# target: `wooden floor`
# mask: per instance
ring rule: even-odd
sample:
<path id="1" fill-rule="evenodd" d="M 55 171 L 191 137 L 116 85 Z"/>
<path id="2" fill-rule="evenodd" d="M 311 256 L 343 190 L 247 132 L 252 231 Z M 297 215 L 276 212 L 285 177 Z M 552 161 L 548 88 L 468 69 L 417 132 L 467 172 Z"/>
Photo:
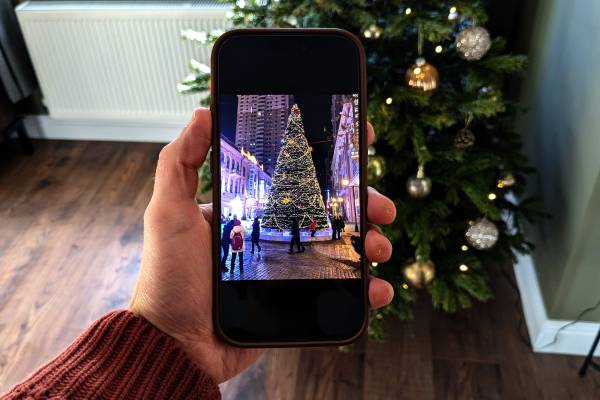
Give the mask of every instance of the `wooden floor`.
<path id="1" fill-rule="evenodd" d="M 151 193 L 153 168 L 160 146 L 152 144 L 133 144 L 36 141 L 36 152 L 32 157 L 2 155 L 0 162 L 0 392 L 4 391 L 62 349 L 93 320 L 109 310 L 126 306 L 139 266 L 142 238 L 142 213 Z M 224 399 L 600 399 L 600 373 L 592 372 L 582 380 L 576 374 L 582 358 L 532 353 L 524 340 L 525 328 L 519 325 L 522 317 L 514 291 L 505 277 L 498 275 L 495 280 L 496 300 L 453 316 L 433 311 L 425 295 L 418 302 L 415 321 L 389 321 L 387 339 L 383 344 L 360 340 L 351 352 L 343 353 L 334 348 L 272 350 L 245 373 L 222 385 Z"/>

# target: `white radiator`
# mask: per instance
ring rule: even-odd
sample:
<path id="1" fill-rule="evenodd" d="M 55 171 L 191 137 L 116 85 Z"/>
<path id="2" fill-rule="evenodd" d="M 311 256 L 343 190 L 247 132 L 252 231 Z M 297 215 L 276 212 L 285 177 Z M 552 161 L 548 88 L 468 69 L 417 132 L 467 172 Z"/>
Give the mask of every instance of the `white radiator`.
<path id="1" fill-rule="evenodd" d="M 227 28 L 229 24 L 226 14 L 230 7 L 216 2 L 196 1 L 145 2 L 141 1 L 111 2 L 44 1 L 40 2 L 27 2 L 18 6 L 16 12 L 42 90 L 44 101 L 52 119 L 65 120 L 106 121 L 142 123 L 180 123 L 188 120 L 191 112 L 198 103 L 198 95 L 182 95 L 175 90 L 178 82 L 189 73 L 190 57 L 209 65 L 210 48 L 181 39 L 180 31 L 189 28 L 202 31 Z"/>

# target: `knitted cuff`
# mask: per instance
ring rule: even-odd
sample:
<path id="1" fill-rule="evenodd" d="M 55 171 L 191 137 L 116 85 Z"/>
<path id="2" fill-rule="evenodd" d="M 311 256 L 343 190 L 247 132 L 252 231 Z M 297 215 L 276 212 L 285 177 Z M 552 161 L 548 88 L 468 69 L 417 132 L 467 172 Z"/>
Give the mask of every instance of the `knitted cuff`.
<path id="1" fill-rule="evenodd" d="M 128 311 L 114 311 L 98 319 L 64 351 L 26 380 L 16 386 L 2 398 L 10 399 L 65 398 L 86 398 L 121 399 L 125 398 L 154 399 L 186 399 L 190 398 L 211 399 L 220 399 L 219 389 L 209 376 L 199 370 L 196 366 L 176 344 L 174 339 L 164 333 L 142 318 L 135 315 Z"/>

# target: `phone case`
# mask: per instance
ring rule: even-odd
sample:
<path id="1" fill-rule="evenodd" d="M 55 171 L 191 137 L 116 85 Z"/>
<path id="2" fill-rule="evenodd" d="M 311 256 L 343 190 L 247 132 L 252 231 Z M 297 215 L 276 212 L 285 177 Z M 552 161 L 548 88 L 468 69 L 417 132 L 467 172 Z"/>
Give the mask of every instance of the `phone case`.
<path id="1" fill-rule="evenodd" d="M 220 194 L 219 186 L 215 186 L 220 180 L 219 150 L 218 114 L 213 111 L 212 116 L 212 149 L 210 163 L 213 181 L 213 222 L 212 226 L 213 244 L 212 248 L 213 264 L 213 318 L 214 328 L 218 335 L 226 342 L 237 347 L 255 348 L 262 347 L 294 347 L 335 346 L 346 345 L 356 341 L 366 330 L 368 323 L 368 261 L 363 250 L 361 278 L 364 296 L 364 312 L 362 328 L 353 337 L 343 340 L 312 340 L 288 342 L 276 341 L 252 342 L 239 342 L 228 337 L 224 332 L 219 322 L 220 304 L 219 300 L 220 266 L 220 246 L 215 245 L 220 242 L 220 227 L 216 222 L 220 221 L 221 209 L 214 205 L 220 204 Z M 367 170 L 366 163 L 367 159 L 366 82 L 366 62 L 365 52 L 362 44 L 356 36 L 346 30 L 331 28 L 287 29 L 264 28 L 236 29 L 227 32 L 220 36 L 213 46 L 211 57 L 210 108 L 217 111 L 217 56 L 220 46 L 229 38 L 240 35 L 271 35 L 290 34 L 301 35 L 306 33 L 310 34 L 339 35 L 345 36 L 356 44 L 359 53 L 360 73 L 360 124 L 361 128 L 360 141 L 360 181 L 365 183 L 360 188 L 359 192 L 361 208 L 365 210 L 360 216 L 360 222 L 366 235 L 367 221 L 366 217 L 367 203 Z"/>

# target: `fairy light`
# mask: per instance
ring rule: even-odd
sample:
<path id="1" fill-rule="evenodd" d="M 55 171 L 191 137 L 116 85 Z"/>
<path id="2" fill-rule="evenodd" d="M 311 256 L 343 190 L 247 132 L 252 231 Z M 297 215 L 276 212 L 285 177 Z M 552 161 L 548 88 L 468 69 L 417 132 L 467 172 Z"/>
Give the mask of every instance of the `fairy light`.
<path id="1" fill-rule="evenodd" d="M 378 266 L 378 262 L 373 262 L 371 263 L 372 267 L 377 267 Z"/>
<path id="2" fill-rule="evenodd" d="M 496 199 L 496 197 L 497 197 L 495 193 L 489 193 L 487 197 L 488 197 L 488 199 L 492 201 Z"/>
<path id="3" fill-rule="evenodd" d="M 385 101 L 385 103 L 389 105 L 392 104 L 393 100 L 391 97 L 388 97 Z"/>
<path id="4" fill-rule="evenodd" d="M 435 52 L 437 53 L 441 53 L 443 49 L 441 45 L 437 45 L 435 48 Z"/>
<path id="5" fill-rule="evenodd" d="M 465 272 L 469 270 L 469 267 L 467 265 L 463 264 L 462 263 L 459 267 L 459 270 L 463 272 Z"/>
<path id="6" fill-rule="evenodd" d="M 408 284 L 404 283 L 403 282 L 402 287 L 404 290 L 408 290 L 409 287 Z"/>
<path id="7" fill-rule="evenodd" d="M 412 13 L 412 9 L 410 8 L 406 8 L 405 13 L 406 15 L 410 15 Z"/>
<path id="8" fill-rule="evenodd" d="M 449 9 L 448 20 L 454 20 L 458 17 L 457 8 L 453 6 Z"/>
<path id="9" fill-rule="evenodd" d="M 468 251 L 469 247 L 466 245 L 462 245 L 461 248 L 462 251 Z"/>

